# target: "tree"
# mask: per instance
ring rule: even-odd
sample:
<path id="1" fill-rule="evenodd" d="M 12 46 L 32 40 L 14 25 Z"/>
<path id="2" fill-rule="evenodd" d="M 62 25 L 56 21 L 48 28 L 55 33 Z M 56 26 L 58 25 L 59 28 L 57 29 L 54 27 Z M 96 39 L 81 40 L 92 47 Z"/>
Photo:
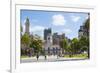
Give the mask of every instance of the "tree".
<path id="1" fill-rule="evenodd" d="M 21 24 L 20 29 L 20 31 L 23 32 L 23 28 Z"/>
<path id="2" fill-rule="evenodd" d="M 72 58 L 73 53 L 72 55 L 73 52 L 73 49 L 71 48 L 71 44 L 69 44 L 66 51 L 68 52 L 70 58 L 71 56 Z"/>
<path id="3" fill-rule="evenodd" d="M 25 34 L 21 36 L 21 55 L 28 55 L 30 51 L 29 52 L 30 48 L 29 46 L 30 44 L 30 38 L 28 34 L 26 32 Z"/>
<path id="4" fill-rule="evenodd" d="M 21 43 L 24 44 L 28 49 L 30 42 L 30 38 L 28 34 L 26 32 L 21 38 Z"/>
<path id="5" fill-rule="evenodd" d="M 63 54 L 65 50 L 66 52 L 68 44 L 68 41 L 65 37 L 63 40 L 62 38 L 60 42 L 60 46 L 62 49 Z"/>
<path id="6" fill-rule="evenodd" d="M 89 57 L 89 37 L 84 36 L 83 35 L 80 39 L 81 50 L 83 51 L 87 51 L 88 53 L 88 59 Z"/>
<path id="7" fill-rule="evenodd" d="M 42 40 L 39 38 L 34 37 L 31 41 L 30 47 L 34 48 L 34 50 L 35 54 L 39 54 L 42 50 Z"/>
<path id="8" fill-rule="evenodd" d="M 85 27 L 87 30 L 91 29 L 89 28 L 90 26 L 90 18 L 88 18 L 85 22 Z"/>
<path id="9" fill-rule="evenodd" d="M 82 36 L 80 39 L 80 43 L 81 47 L 87 46 L 89 49 L 89 38 L 85 36 Z M 86 50 L 85 49 L 85 51 L 86 51 Z"/>
<path id="10" fill-rule="evenodd" d="M 71 42 L 72 54 L 76 54 L 79 53 L 80 49 L 80 44 L 78 39 L 77 38 L 73 38 Z"/>

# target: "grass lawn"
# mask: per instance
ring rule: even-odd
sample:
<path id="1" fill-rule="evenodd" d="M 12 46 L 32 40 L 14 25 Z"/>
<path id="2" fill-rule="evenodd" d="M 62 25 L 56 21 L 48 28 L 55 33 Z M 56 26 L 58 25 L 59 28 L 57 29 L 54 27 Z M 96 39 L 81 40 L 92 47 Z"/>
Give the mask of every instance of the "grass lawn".
<path id="1" fill-rule="evenodd" d="M 76 54 L 78 55 L 74 55 L 71 57 L 68 55 L 63 56 L 67 58 L 88 58 L 88 54 Z"/>
<path id="2" fill-rule="evenodd" d="M 29 56 L 21 56 L 21 58 L 29 58 Z"/>

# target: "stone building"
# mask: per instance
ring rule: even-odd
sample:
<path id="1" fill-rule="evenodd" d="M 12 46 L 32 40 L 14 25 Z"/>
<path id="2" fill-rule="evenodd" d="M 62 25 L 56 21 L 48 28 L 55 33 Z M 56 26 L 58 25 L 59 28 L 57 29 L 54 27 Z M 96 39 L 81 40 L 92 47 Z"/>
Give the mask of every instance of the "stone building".
<path id="1" fill-rule="evenodd" d="M 25 33 L 30 34 L 30 30 L 29 32 L 30 28 L 30 22 L 28 17 L 26 18 L 25 27 Z"/>
<path id="2" fill-rule="evenodd" d="M 45 29 L 44 32 L 44 44 L 45 54 L 48 55 L 57 55 L 59 53 L 60 49 L 59 42 L 59 38 L 55 36 L 57 35 L 52 35 L 52 32 L 51 28 L 47 28 L 49 29 Z M 55 44 L 54 45 L 54 40 L 55 40 Z M 58 38 L 58 42 L 57 40 Z M 54 38 L 55 38 L 55 39 L 54 39 Z"/>

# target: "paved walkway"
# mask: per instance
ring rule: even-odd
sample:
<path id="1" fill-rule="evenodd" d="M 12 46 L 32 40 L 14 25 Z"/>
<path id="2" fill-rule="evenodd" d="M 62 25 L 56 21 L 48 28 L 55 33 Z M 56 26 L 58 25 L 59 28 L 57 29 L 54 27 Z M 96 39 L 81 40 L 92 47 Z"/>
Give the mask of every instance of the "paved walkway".
<path id="1" fill-rule="evenodd" d="M 38 61 L 36 57 L 25 58 L 21 58 L 21 63 L 25 63 L 34 62 L 49 62 L 62 61 L 66 61 L 79 60 L 85 60 L 87 59 L 83 59 L 77 58 L 78 59 L 74 58 L 67 58 L 54 56 L 47 56 L 47 57 L 46 61 L 44 56 L 39 56 L 39 57 Z"/>

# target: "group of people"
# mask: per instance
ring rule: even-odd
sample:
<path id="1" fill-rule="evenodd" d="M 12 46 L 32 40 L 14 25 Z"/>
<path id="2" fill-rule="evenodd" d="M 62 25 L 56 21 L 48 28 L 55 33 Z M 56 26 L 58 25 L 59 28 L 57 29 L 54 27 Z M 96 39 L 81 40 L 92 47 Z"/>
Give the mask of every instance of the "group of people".
<path id="1" fill-rule="evenodd" d="M 38 62 L 39 57 L 38 53 L 36 56 Z M 44 55 L 44 59 L 47 60 L 47 55 Z M 59 55 L 57 55 L 57 60 L 59 57 Z"/>
<path id="2" fill-rule="evenodd" d="M 39 55 L 37 53 L 36 57 L 38 61 L 39 58 Z M 47 60 L 47 56 L 46 55 L 44 56 L 45 60 Z"/>

